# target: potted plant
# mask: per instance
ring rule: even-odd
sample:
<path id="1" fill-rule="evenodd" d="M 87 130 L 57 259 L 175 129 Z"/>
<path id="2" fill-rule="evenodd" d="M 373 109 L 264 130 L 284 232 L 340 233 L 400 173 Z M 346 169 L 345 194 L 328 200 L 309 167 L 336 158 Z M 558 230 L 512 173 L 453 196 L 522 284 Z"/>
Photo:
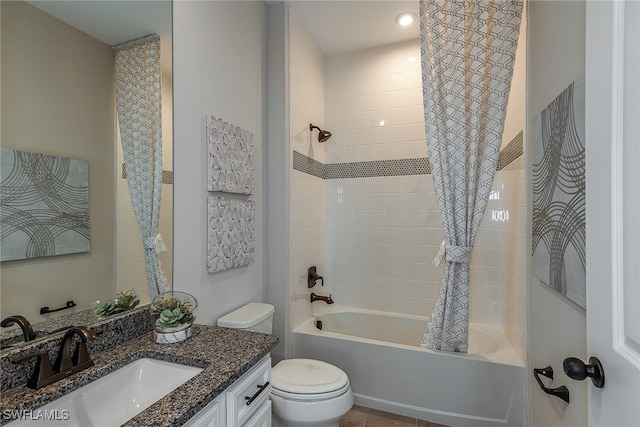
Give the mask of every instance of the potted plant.
<path id="1" fill-rule="evenodd" d="M 99 318 L 105 318 L 110 316 L 116 314 L 131 310 L 139 305 L 140 301 L 137 293 L 135 289 L 130 289 L 132 290 L 123 291 L 114 296 L 104 299 L 95 301 L 92 305 L 93 313 Z"/>
<path id="2" fill-rule="evenodd" d="M 174 291 L 170 291 L 158 295 L 153 299 L 151 307 L 154 321 L 154 333 L 155 341 L 159 343 L 169 343 L 178 342 L 186 339 L 191 336 L 191 327 L 195 318 L 195 310 L 197 306 L 197 300 L 191 295 L 184 292 Z"/>

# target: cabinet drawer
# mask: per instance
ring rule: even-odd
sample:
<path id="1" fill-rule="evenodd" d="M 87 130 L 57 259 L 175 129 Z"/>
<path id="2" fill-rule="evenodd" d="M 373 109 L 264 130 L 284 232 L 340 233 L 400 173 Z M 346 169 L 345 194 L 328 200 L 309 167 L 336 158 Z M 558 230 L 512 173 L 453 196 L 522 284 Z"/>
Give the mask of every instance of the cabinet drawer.
<path id="1" fill-rule="evenodd" d="M 271 401 L 267 399 L 263 404 L 257 411 L 242 427 L 271 427 Z"/>
<path id="2" fill-rule="evenodd" d="M 268 355 L 255 366 L 240 378 L 237 383 L 232 386 L 226 391 L 227 419 L 228 426 L 240 426 L 252 417 L 252 416 L 268 400 L 270 393 L 270 375 L 271 361 Z"/>

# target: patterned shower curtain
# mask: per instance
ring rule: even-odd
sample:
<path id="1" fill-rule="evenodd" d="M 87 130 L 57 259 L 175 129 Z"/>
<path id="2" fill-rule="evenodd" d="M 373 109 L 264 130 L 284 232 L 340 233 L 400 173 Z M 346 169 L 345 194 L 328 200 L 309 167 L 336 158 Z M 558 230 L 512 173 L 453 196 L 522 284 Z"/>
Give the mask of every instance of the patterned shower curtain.
<path id="1" fill-rule="evenodd" d="M 150 295 L 152 299 L 160 293 L 168 291 L 168 285 L 158 258 L 159 253 L 166 251 L 161 235 L 157 233 L 162 185 L 162 149 L 161 126 L 161 80 L 160 39 L 158 35 L 152 35 L 144 38 L 121 44 L 113 47 L 115 55 L 115 81 L 117 114 L 125 163 L 125 168 L 131 199 L 144 244 L 146 269 Z"/>
<path id="2" fill-rule="evenodd" d="M 469 267 L 475 236 L 487 203 L 497 165 L 517 43 L 523 0 L 420 0 L 421 44 L 425 122 L 429 155 L 445 237 L 435 264 L 444 258 L 445 264 L 440 294 L 421 345 L 432 349 L 461 352 L 468 351 L 469 283 Z"/>

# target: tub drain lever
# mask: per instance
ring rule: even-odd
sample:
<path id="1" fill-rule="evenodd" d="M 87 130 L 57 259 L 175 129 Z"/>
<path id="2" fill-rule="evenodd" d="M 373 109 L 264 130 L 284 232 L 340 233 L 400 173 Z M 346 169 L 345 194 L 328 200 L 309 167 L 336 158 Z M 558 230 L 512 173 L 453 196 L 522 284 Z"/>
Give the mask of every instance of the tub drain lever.
<path id="1" fill-rule="evenodd" d="M 543 385 L 542 381 L 538 375 L 542 375 L 548 378 L 553 379 L 553 368 L 550 366 L 543 368 L 534 368 L 533 371 L 534 376 L 541 389 L 546 393 L 558 397 L 568 403 L 570 402 L 569 395 L 569 391 L 565 385 L 555 388 L 548 388 Z"/>

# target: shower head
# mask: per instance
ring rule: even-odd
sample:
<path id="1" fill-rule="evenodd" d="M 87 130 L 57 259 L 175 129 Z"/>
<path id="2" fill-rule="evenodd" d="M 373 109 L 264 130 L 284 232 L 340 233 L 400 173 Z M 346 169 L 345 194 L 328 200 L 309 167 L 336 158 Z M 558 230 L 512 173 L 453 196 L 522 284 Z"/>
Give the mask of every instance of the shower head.
<path id="1" fill-rule="evenodd" d="M 318 126 L 315 126 L 310 123 L 309 127 L 310 131 L 313 131 L 313 129 L 317 129 L 319 131 L 318 140 L 321 143 L 326 141 L 330 138 L 332 134 L 328 131 L 320 129 Z"/>

